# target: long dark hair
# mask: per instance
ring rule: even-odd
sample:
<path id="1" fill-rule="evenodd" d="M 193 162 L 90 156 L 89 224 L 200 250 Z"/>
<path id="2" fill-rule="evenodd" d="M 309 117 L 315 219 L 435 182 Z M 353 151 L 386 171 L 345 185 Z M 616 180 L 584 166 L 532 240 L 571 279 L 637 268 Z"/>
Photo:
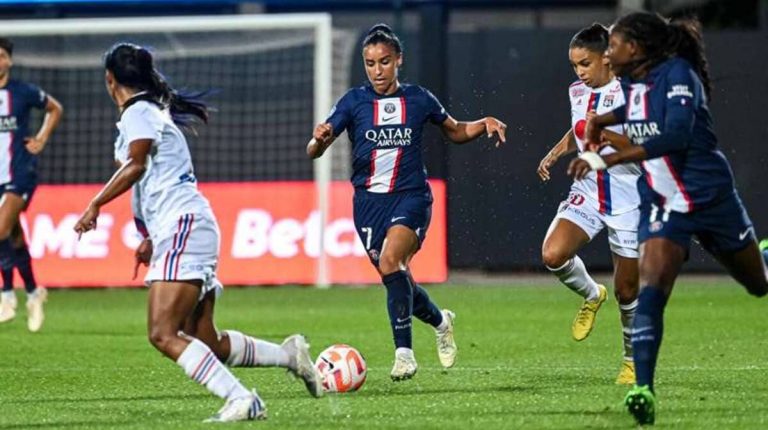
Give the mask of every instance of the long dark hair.
<path id="1" fill-rule="evenodd" d="M 178 125 L 190 129 L 197 122 L 207 123 L 209 116 L 209 108 L 201 99 L 207 95 L 207 92 L 188 93 L 181 93 L 170 86 L 164 77 L 155 67 L 152 54 L 145 48 L 134 44 L 121 42 L 112 46 L 104 55 L 104 67 L 112 73 L 117 81 L 122 85 L 142 91 L 147 93 L 133 98 L 124 105 L 123 109 L 140 100 L 146 100 L 169 109 L 174 122 Z"/>
<path id="2" fill-rule="evenodd" d="M 397 54 L 402 54 L 403 51 L 402 44 L 398 37 L 391 28 L 387 24 L 379 23 L 370 28 L 361 46 L 364 48 L 370 45 L 381 43 L 387 44 L 393 48 Z"/>
<path id="3" fill-rule="evenodd" d="M 583 48 L 592 52 L 603 53 L 607 50 L 609 42 L 609 32 L 606 27 L 599 23 L 594 23 L 590 26 L 582 29 L 574 35 L 569 44 L 569 49 L 578 48 Z"/>
<path id="4" fill-rule="evenodd" d="M 615 24 L 611 31 L 621 33 L 626 39 L 635 41 L 645 52 L 646 57 L 641 64 L 647 63 L 653 66 L 662 62 L 672 56 L 677 56 L 686 60 L 690 63 L 701 80 L 708 98 L 710 96 L 712 87 L 708 64 L 704 51 L 704 46 L 700 23 L 695 19 L 689 18 L 669 21 L 656 14 L 637 12 L 621 17 Z"/>

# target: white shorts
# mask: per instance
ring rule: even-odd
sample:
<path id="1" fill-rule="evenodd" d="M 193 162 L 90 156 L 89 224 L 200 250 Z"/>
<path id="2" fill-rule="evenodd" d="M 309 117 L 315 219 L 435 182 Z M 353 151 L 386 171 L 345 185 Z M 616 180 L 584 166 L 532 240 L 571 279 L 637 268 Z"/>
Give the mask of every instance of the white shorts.
<path id="1" fill-rule="evenodd" d="M 579 226 L 589 237 L 590 241 L 607 226 L 610 250 L 614 253 L 625 258 L 639 258 L 637 232 L 640 213 L 639 208 L 621 214 L 613 215 L 601 214 L 587 199 L 583 194 L 572 190 L 567 199 L 560 203 L 558 212 L 549 228 L 548 234 L 554 229 L 559 219 L 565 219 Z"/>
<path id="2" fill-rule="evenodd" d="M 160 233 L 153 236 L 153 254 L 149 269 L 145 279 L 145 284 L 149 286 L 153 281 L 183 281 L 198 280 L 202 281 L 200 300 L 211 291 L 215 291 L 217 297 L 221 294 L 223 287 L 216 277 L 216 268 L 219 254 L 220 238 L 219 229 L 214 217 L 198 214 L 186 214 L 179 217 L 178 222 L 168 226 Z"/>

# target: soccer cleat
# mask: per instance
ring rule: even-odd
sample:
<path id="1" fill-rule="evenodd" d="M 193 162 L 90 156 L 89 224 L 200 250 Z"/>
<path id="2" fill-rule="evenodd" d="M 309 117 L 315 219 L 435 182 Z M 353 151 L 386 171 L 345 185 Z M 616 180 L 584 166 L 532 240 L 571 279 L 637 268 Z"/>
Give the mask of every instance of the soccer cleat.
<path id="1" fill-rule="evenodd" d="M 412 350 L 402 349 L 398 348 L 398 351 L 396 351 L 395 360 L 391 373 L 391 377 L 393 381 L 400 381 L 410 379 L 414 376 L 417 371 L 418 367 Z"/>
<path id="2" fill-rule="evenodd" d="M 445 368 L 451 368 L 455 363 L 457 352 L 457 347 L 453 335 L 454 327 L 455 313 L 449 310 L 445 309 L 441 311 L 444 319 L 447 322 L 447 326 L 445 330 L 436 330 L 438 355 L 441 365 Z"/>
<path id="3" fill-rule="evenodd" d="M 768 250 L 768 239 L 762 239 L 759 243 L 759 250 L 762 252 Z"/>
<path id="4" fill-rule="evenodd" d="M 265 404 L 254 390 L 251 396 L 228 400 L 222 408 L 213 416 L 205 420 L 206 423 L 221 422 L 230 422 L 254 420 L 263 420 L 267 418 L 266 409 Z"/>
<path id="5" fill-rule="evenodd" d="M 37 287 L 36 289 L 28 299 L 26 305 L 28 313 L 28 329 L 32 332 L 37 332 L 41 328 L 45 318 L 43 309 L 43 305 L 47 300 L 47 290 L 43 287 Z"/>
<path id="6" fill-rule="evenodd" d="M 627 394 L 624 401 L 629 413 L 633 415 L 637 423 L 641 425 L 648 424 L 654 424 L 655 418 L 655 397 L 653 393 L 647 385 L 639 386 L 635 385 Z"/>
<path id="7" fill-rule="evenodd" d="M 281 345 L 281 348 L 288 353 L 291 358 L 291 364 L 289 370 L 294 376 L 303 380 L 307 389 L 312 396 L 317 398 L 323 396 L 322 382 L 322 378 L 314 366 L 309 351 L 309 345 L 301 334 L 295 334 L 285 339 Z"/>
<path id="8" fill-rule="evenodd" d="M 632 385 L 636 383 L 635 368 L 633 360 L 624 359 L 622 362 L 621 369 L 617 378 L 615 382 L 618 385 Z"/>
<path id="9" fill-rule="evenodd" d="M 580 341 L 585 339 L 593 329 L 597 313 L 600 307 L 607 297 L 607 289 L 602 285 L 598 284 L 599 295 L 597 301 L 593 302 L 585 300 L 572 324 L 572 335 L 575 340 Z"/>
<path id="10" fill-rule="evenodd" d="M 12 320 L 16 314 L 15 310 L 17 306 L 17 301 L 14 293 L 11 291 L 9 292 L 3 292 L 0 296 L 0 323 L 6 322 Z"/>

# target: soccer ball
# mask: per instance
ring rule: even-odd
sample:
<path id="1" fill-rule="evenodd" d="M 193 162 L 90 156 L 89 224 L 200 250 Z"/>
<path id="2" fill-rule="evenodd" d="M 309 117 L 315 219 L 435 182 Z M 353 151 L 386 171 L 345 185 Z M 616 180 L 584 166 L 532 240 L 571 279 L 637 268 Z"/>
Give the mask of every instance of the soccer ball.
<path id="1" fill-rule="evenodd" d="M 363 356 L 354 348 L 348 345 L 342 344 L 337 344 L 329 347 L 320 353 L 315 363 L 316 368 L 322 377 L 322 385 L 325 392 L 336 393 L 340 393 L 358 390 L 362 386 L 365 381 L 367 372 L 367 367 Z"/>

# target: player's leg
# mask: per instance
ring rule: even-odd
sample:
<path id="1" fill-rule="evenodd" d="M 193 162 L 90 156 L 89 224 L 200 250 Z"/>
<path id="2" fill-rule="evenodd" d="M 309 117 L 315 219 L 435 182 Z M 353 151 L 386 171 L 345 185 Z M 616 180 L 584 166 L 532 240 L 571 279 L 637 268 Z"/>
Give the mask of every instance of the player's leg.
<path id="1" fill-rule="evenodd" d="M 638 304 L 639 271 L 637 257 L 632 258 L 620 255 L 614 252 L 613 255 L 615 296 L 619 307 L 623 342 L 623 358 L 620 372 L 616 380 L 616 384 L 635 384 L 635 372 L 631 336 L 632 326 Z"/>
<path id="2" fill-rule="evenodd" d="M 255 338 L 241 332 L 233 330 L 226 330 L 219 332 L 216 328 L 213 320 L 216 295 L 215 290 L 208 292 L 198 304 L 192 315 L 188 319 L 184 327 L 184 333 L 201 341 L 210 347 L 220 361 L 231 367 L 280 367 L 289 369 L 295 376 L 302 379 L 311 395 L 319 398 L 322 394 L 322 390 L 320 378 L 314 368 L 309 351 L 309 346 L 304 337 L 298 334 L 287 337 L 281 345 Z"/>
<path id="3" fill-rule="evenodd" d="M 11 277 L 10 282 L 4 282 L 3 291 L 0 297 L 0 323 L 8 321 L 15 317 L 16 300 L 12 284 L 12 273 L 14 265 L 14 254 L 13 245 L 11 239 L 11 233 L 18 220 L 19 215 L 24 208 L 26 203 L 22 197 L 15 193 L 11 192 L 4 192 L 0 198 L 0 269 L 3 273 L 4 280 L 7 273 L 11 272 Z"/>
<path id="4" fill-rule="evenodd" d="M 768 274 L 766 270 L 765 262 L 756 242 L 752 241 L 747 247 L 735 252 L 718 252 L 713 254 L 716 258 L 728 271 L 733 278 L 747 289 L 749 293 L 757 297 L 762 297 L 768 294 Z"/>
<path id="5" fill-rule="evenodd" d="M 208 345 L 193 337 L 186 336 L 180 331 L 197 306 L 202 281 L 186 281 L 152 282 L 149 294 L 148 329 L 150 343 L 159 351 L 182 367 L 187 375 L 196 382 L 206 387 L 210 392 L 228 401 L 224 407 L 210 420 L 217 421 L 233 421 L 260 418 L 265 412 L 263 403 L 256 394 L 248 391 L 217 357 Z"/>
<path id="6" fill-rule="evenodd" d="M 20 222 L 17 222 L 12 231 L 11 238 L 14 251 L 14 266 L 19 272 L 24 283 L 28 298 L 26 306 L 28 313 L 28 329 L 33 332 L 39 331 L 45 319 L 44 308 L 44 304 L 47 300 L 47 290 L 43 287 L 39 287 L 36 282 L 32 268 L 32 264 L 31 257 L 24 236 L 23 229 Z"/>
<path id="7" fill-rule="evenodd" d="M 633 354 L 631 342 L 631 330 L 638 302 L 639 276 L 638 260 L 639 256 L 638 243 L 638 227 L 640 211 L 636 209 L 622 214 L 607 216 L 605 220 L 608 228 L 608 237 L 612 255 L 614 270 L 614 293 L 619 307 L 623 341 L 623 358 L 620 371 L 616 380 L 616 384 L 635 384 L 635 378 Z"/>
<path id="8" fill-rule="evenodd" d="M 593 328 L 597 312 L 607 296 L 607 291 L 604 286 L 597 284 L 589 274 L 582 260 L 576 255 L 577 251 L 589 242 L 602 228 L 602 222 L 597 218 L 597 214 L 588 214 L 586 204 L 577 208 L 565 201 L 551 224 L 542 246 L 542 259 L 546 267 L 567 287 L 581 296 L 584 300 L 572 324 L 572 335 L 575 340 L 580 341 L 586 338 Z M 589 220 L 582 219 L 582 215 L 587 215 Z"/>
<path id="9" fill-rule="evenodd" d="M 653 424 L 655 416 L 654 374 L 663 334 L 663 318 L 664 310 L 675 281 L 687 256 L 687 249 L 678 241 L 674 241 L 666 237 L 653 237 L 646 240 L 641 247 L 641 254 L 639 265 L 641 287 L 638 298 L 638 305 L 632 329 L 632 343 L 636 372 L 636 385 L 626 396 L 625 403 L 639 424 Z"/>
<path id="10" fill-rule="evenodd" d="M 416 233 L 408 227 L 401 225 L 393 225 L 388 229 L 382 246 L 378 264 L 382 279 L 387 291 L 387 307 L 396 350 L 395 363 L 391 373 L 393 380 L 409 379 L 416 373 L 417 367 L 412 348 L 412 332 L 413 298 L 414 286 L 408 273 L 407 264 L 413 251 L 418 245 L 418 239 Z"/>

